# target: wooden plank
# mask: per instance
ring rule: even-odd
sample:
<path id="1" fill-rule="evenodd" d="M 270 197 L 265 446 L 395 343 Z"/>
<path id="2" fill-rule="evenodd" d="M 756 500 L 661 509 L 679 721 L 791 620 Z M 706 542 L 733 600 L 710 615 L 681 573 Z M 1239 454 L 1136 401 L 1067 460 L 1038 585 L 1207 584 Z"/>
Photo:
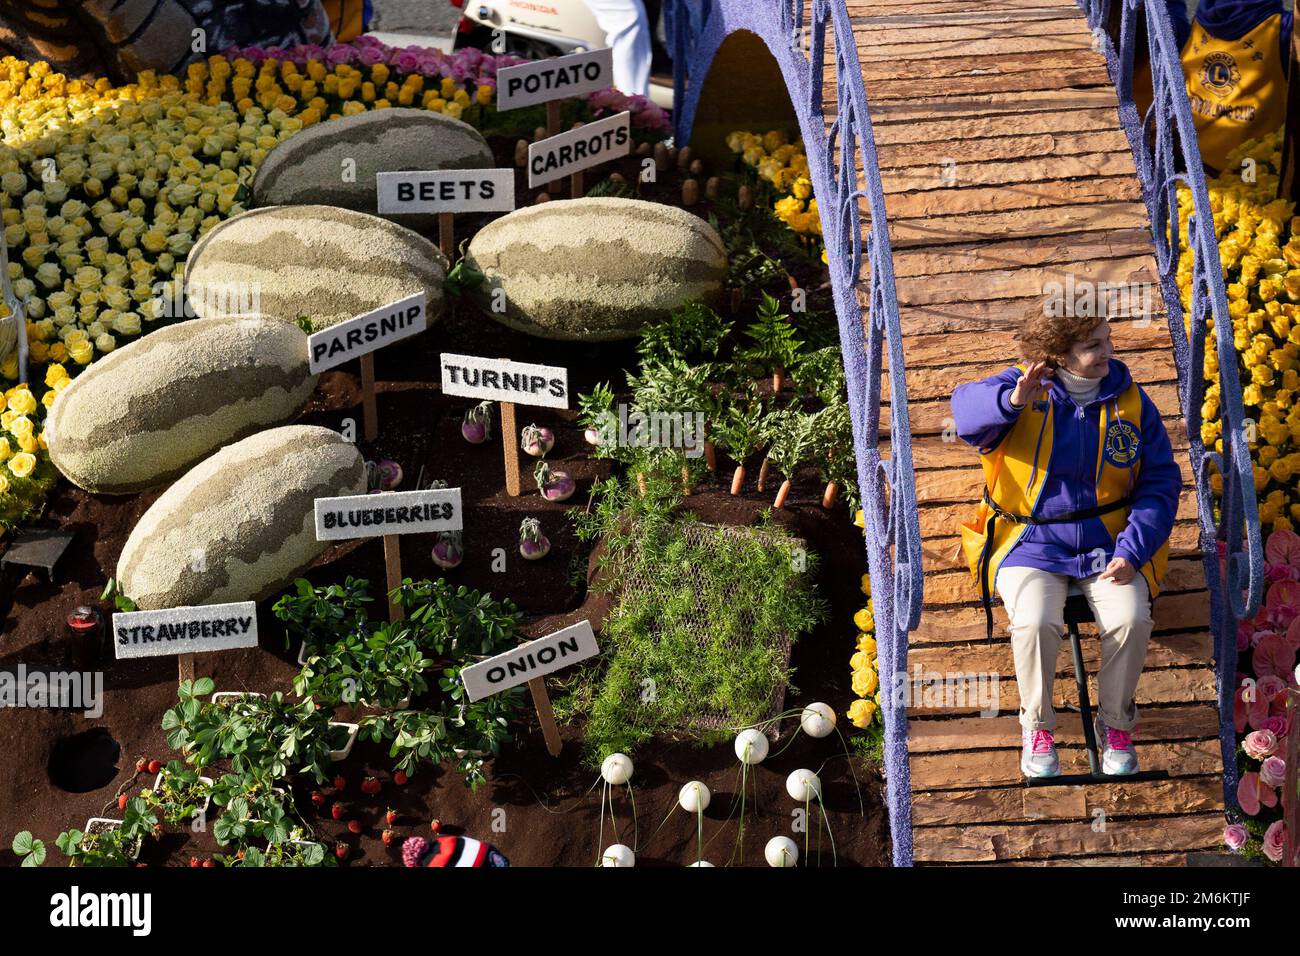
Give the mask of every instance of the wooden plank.
<path id="1" fill-rule="evenodd" d="M 918 503 L 924 505 L 940 503 L 972 504 L 981 498 L 985 482 L 982 467 L 972 458 L 967 467 L 934 471 L 918 472 L 914 478 Z M 1184 487 L 1190 489 L 1192 485 L 1192 473 L 1190 463 L 1181 459 L 1178 463 L 1183 475 Z"/>
<path id="2" fill-rule="evenodd" d="M 940 120 L 962 117 L 972 118 L 1011 114 L 1019 115 L 1049 111 L 1053 114 L 1071 110 L 1091 110 L 1106 108 L 1117 113 L 1117 101 L 1113 88 L 1085 88 L 1004 92 L 981 92 L 958 95 L 917 96 L 909 102 L 899 101 L 869 101 L 870 114 L 877 131 L 882 124 Z M 833 90 L 828 90 L 823 99 L 823 111 L 828 123 L 833 119 L 838 106 Z"/>
<path id="3" fill-rule="evenodd" d="M 865 83 L 868 102 L 872 104 L 931 97 L 953 98 L 968 94 L 983 96 L 1000 93 L 1045 92 L 1074 87 L 1106 87 L 1113 97 L 1113 89 L 1109 88 L 1109 78 L 1104 64 L 1098 59 L 1094 64 L 1071 67 L 1060 71 L 1044 71 L 1032 70 L 1002 75 L 952 76 L 935 79 L 881 79 Z"/>
<path id="4" fill-rule="evenodd" d="M 1101 810 L 1109 824 L 1130 816 L 1167 814 L 1172 807 L 1185 814 L 1222 810 L 1223 792 L 1221 778 L 1202 776 L 1131 785 L 1111 784 L 1068 787 L 1016 787 L 920 793 L 912 798 L 913 827 L 958 826 L 1015 821 L 1027 822 L 1077 820 L 1093 822 Z"/>
<path id="5" fill-rule="evenodd" d="M 999 861 L 998 865 L 1014 866 L 1055 867 L 1073 866 L 1112 867 L 1184 867 L 1188 865 L 1187 853 L 1157 853 L 1129 854 L 1109 856 L 1072 856 L 1046 860 L 1013 860 Z"/>
<path id="6" fill-rule="evenodd" d="M 1112 322 L 1112 341 L 1117 358 L 1127 362 L 1131 353 L 1148 353 L 1154 349 L 1170 349 L 1170 340 L 1164 315 L 1153 316 L 1144 326 L 1139 322 Z M 962 356 L 975 361 L 995 362 L 1002 361 L 1007 368 L 1017 359 L 1019 348 L 1015 331 L 981 330 L 979 335 L 962 339 Z M 903 336 L 903 351 L 908 371 L 950 363 L 953 355 L 953 336 L 949 333 Z"/>
<path id="7" fill-rule="evenodd" d="M 974 359 L 941 367 L 906 367 L 905 372 L 909 403 L 940 399 L 949 400 L 956 385 L 975 381 L 997 374 L 1008 368 L 1012 362 L 1006 358 L 993 362 Z M 1135 381 L 1148 391 L 1158 383 L 1165 382 L 1173 383 L 1177 381 L 1177 372 L 1171 352 L 1149 352 L 1126 352 L 1124 360 Z"/>
<path id="8" fill-rule="evenodd" d="M 928 605 L 941 606 L 967 603 L 973 599 L 973 579 L 964 564 L 961 568 L 928 573 L 925 577 L 925 600 Z M 1201 556 L 1171 558 L 1168 562 L 1160 593 L 1167 594 L 1203 590 L 1205 586 L 1204 570 Z"/>
<path id="9" fill-rule="evenodd" d="M 1130 149 L 1127 139 L 1118 129 L 1076 133 L 1043 132 L 964 140 L 942 141 L 943 157 L 958 163 L 968 163 L 1049 157 L 1079 156 L 1088 154 L 1124 152 Z M 918 149 L 914 143 L 881 145 L 877 143 L 878 163 L 885 178 L 894 177 L 899 170 L 932 167 L 938 164 L 933 150 Z"/>
<path id="10" fill-rule="evenodd" d="M 1136 172 L 1130 151 L 1124 146 L 1124 151 L 1073 156 L 1045 157 L 1002 162 L 957 162 L 941 147 L 929 167 L 882 171 L 882 187 L 885 195 L 931 190 L 945 190 L 1002 184 L 1035 182 L 1099 176 L 1135 176 Z"/>
<path id="11" fill-rule="evenodd" d="M 891 221 L 931 216 L 949 216 L 960 213 L 1038 210 L 1048 207 L 1070 206 L 1121 201 L 1138 202 L 1141 198 L 1140 184 L 1132 176 L 1100 176 L 1079 180 L 1051 180 L 1013 186 L 955 188 L 933 191 L 894 194 L 886 199 L 887 213 Z M 932 224 L 937 231 L 952 224 L 940 221 Z M 970 233 L 963 233 L 958 241 L 970 241 Z"/>
<path id="12" fill-rule="evenodd" d="M 951 215 L 923 214 L 922 218 L 901 217 L 891 212 L 889 221 L 891 244 L 896 254 L 911 247 L 966 243 L 982 240 L 1004 240 L 1084 234 L 1100 231 L 1150 228 L 1145 206 L 1127 199 L 1099 200 L 1094 196 L 1087 204 L 1076 206 L 1056 205 L 1046 209 L 1038 208 L 1033 216 L 1019 210 L 989 212 L 970 210 Z"/>
<path id="13" fill-rule="evenodd" d="M 932 469 L 943 469 L 970 464 L 971 447 L 960 441 L 946 440 L 936 435 L 914 436 L 912 443 L 913 466 L 917 473 Z M 1188 444 L 1181 431 L 1177 434 L 1170 428 L 1171 444 L 1176 455 L 1181 459 L 1187 459 Z M 880 453 L 886 461 L 890 456 L 890 445 L 886 436 L 880 444 Z"/>
<path id="14" fill-rule="evenodd" d="M 1112 103 L 1100 107 L 1048 112 L 1010 112 L 991 115 L 958 118 L 930 117 L 906 123 L 878 123 L 873 135 L 878 148 L 933 142 L 956 144 L 961 143 L 975 144 L 983 140 L 1030 136 L 1059 136 L 1090 133 L 1112 134 L 1118 131 L 1117 109 Z M 896 161 L 890 160 L 888 165 L 897 165 Z"/>
<path id="15" fill-rule="evenodd" d="M 1014 662 L 1010 643 L 1006 633 L 996 634 L 994 642 L 965 645 L 920 645 L 908 652 L 908 678 L 961 679 L 956 675 L 984 675 L 1000 674 L 1006 679 L 1014 679 Z M 1213 661 L 1213 642 L 1209 630 L 1202 629 L 1171 634 L 1152 635 L 1144 667 L 1151 671 L 1172 668 L 1201 668 Z M 1095 623 L 1080 628 L 1085 670 L 1094 674 L 1100 666 L 1101 650 Z M 1074 669 L 1068 640 L 1062 640 L 1054 673 L 1059 677 L 1073 678 Z"/>
<path id="16" fill-rule="evenodd" d="M 939 754 L 967 750 L 984 750 L 1019 746 L 1020 726 L 1015 714 L 988 718 L 972 716 L 943 719 L 912 719 L 908 727 L 908 747 L 911 754 Z M 1178 702 L 1173 704 L 1143 708 L 1140 719 L 1140 739 L 1147 742 L 1217 739 L 1218 729 L 1217 711 L 1214 706 L 1203 703 Z M 1058 724 L 1054 736 L 1059 746 L 1084 746 L 1081 721 L 1078 712 L 1058 712 Z"/>
<path id="17" fill-rule="evenodd" d="M 987 825 L 927 828 L 918 833 L 914 848 L 915 862 L 963 862 L 975 860 L 1023 860 L 1116 853 L 1188 850 L 1221 846 L 1223 824 L 1222 813 L 1213 813 L 1168 815 L 1148 819 L 1124 820 L 1103 827 L 1069 822 L 1025 825 Z"/>
<path id="18" fill-rule="evenodd" d="M 974 789 L 988 787 L 1020 785 L 1024 780 L 1019 768 L 1019 746 L 995 750 L 913 755 L 910 759 L 912 792 Z M 1136 745 L 1141 766 L 1151 769 L 1168 769 L 1171 779 L 1223 773 L 1218 740 L 1184 741 L 1144 744 L 1139 737 Z M 1063 774 L 1088 773 L 1087 752 L 1081 747 L 1063 747 L 1058 749 Z"/>
<path id="19" fill-rule="evenodd" d="M 1032 11 L 1050 10 L 1059 11 L 1063 9 L 1072 13 L 1075 19 L 1082 18 L 1077 4 L 1068 0 L 982 0 L 973 12 L 971 0 L 887 0 L 860 0 L 847 4 L 847 11 L 856 24 L 857 18 L 873 18 L 882 11 L 895 11 L 913 15 L 958 13 L 969 10 L 979 16 L 987 17 L 993 12 L 1014 12 L 1018 18 Z"/>
<path id="20" fill-rule="evenodd" d="M 1053 51 L 1028 52 L 1015 48 L 1016 40 L 1004 41 L 1011 46 L 1001 52 L 980 50 L 977 43 L 962 43 L 963 55 L 912 59 L 909 53 L 893 56 L 883 63 L 868 59 L 862 65 L 862 75 L 869 87 L 872 83 L 934 78 L 976 78 L 989 82 L 992 78 L 1024 73 L 1041 73 L 1045 71 L 1071 71 L 1104 69 L 1104 59 L 1089 48 L 1090 36 L 1086 32 L 1079 37 L 1082 48 Z M 859 53 L 865 50 L 859 41 Z M 1055 89 L 1060 85 L 1041 88 Z"/>
<path id="21" fill-rule="evenodd" d="M 1054 41 L 1065 44 L 1071 49 L 1092 49 L 1092 38 L 1090 33 L 1079 34 L 1060 21 L 1072 19 L 1051 13 L 1040 14 L 1013 22 L 970 21 L 959 17 L 943 19 L 947 22 L 935 23 L 933 18 L 926 18 L 921 22 L 909 22 L 908 18 L 889 17 L 890 23 L 877 23 L 863 30 L 854 30 L 860 56 L 923 58 L 934 55 L 956 55 L 967 46 L 981 53 L 1018 52 L 1021 48 L 1007 45 L 1035 40 Z"/>

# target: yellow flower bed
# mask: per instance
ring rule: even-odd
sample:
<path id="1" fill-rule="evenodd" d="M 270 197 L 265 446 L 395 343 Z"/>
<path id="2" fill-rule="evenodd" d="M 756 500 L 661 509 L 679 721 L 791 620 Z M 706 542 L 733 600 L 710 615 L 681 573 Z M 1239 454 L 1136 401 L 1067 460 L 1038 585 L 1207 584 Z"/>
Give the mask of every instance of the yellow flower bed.
<path id="1" fill-rule="evenodd" d="M 1293 530 L 1300 525 L 1300 494 L 1296 491 L 1300 465 L 1300 407 L 1294 402 L 1300 386 L 1300 217 L 1294 216 L 1294 203 L 1276 198 L 1280 163 L 1281 130 L 1261 141 L 1250 141 L 1229 156 L 1228 171 L 1208 183 L 1208 191 L 1216 228 L 1243 393 L 1247 438 L 1254 462 L 1254 479 L 1263 531 Z M 1201 436 L 1206 446 L 1223 451 L 1218 364 L 1211 331 L 1204 358 L 1206 385 Z M 1187 219 L 1193 210 L 1190 191 L 1179 185 L 1179 216 L 1182 241 L 1177 281 L 1185 311 L 1191 307 L 1192 254 L 1187 245 Z M 1222 478 L 1216 474 L 1210 479 L 1214 492 L 1222 493 Z"/>
<path id="2" fill-rule="evenodd" d="M 877 648 L 874 636 L 874 610 L 870 592 L 870 577 L 864 573 L 861 580 L 861 590 L 867 597 L 866 605 L 854 615 L 854 622 L 859 632 L 856 639 L 855 650 L 850 659 L 852 689 L 857 699 L 850 704 L 847 715 L 854 726 L 860 729 L 867 729 L 880 720 L 880 697 L 881 689 L 878 671 Z M 864 528 L 863 512 L 858 510 L 854 523 L 860 528 Z"/>
<path id="3" fill-rule="evenodd" d="M 741 158 L 744 164 L 754 170 L 761 181 L 769 184 L 775 196 L 773 207 L 777 217 L 801 237 L 820 242 L 822 229 L 809 172 L 808 162 L 802 141 L 791 143 L 782 131 L 770 131 L 764 134 L 734 130 L 727 138 L 728 147 Z"/>

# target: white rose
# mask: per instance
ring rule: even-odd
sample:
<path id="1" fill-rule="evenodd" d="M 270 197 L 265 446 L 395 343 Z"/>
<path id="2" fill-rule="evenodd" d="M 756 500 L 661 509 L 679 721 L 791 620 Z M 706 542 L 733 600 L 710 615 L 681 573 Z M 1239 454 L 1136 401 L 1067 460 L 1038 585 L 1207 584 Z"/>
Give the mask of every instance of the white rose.
<path id="1" fill-rule="evenodd" d="M 95 337 L 94 343 L 97 350 L 102 353 L 107 353 L 113 351 L 116 347 L 116 341 L 110 333 L 105 332 Z"/>

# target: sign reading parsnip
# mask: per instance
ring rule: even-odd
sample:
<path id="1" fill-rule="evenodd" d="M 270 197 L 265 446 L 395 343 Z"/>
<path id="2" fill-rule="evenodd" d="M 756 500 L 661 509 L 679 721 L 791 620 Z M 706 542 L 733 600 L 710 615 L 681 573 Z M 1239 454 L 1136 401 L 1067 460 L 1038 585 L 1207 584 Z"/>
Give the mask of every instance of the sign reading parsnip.
<path id="1" fill-rule="evenodd" d="M 631 149 L 630 112 L 626 111 L 530 144 L 528 152 L 529 187 L 535 187 L 619 157 L 628 155 Z"/>
<path id="2" fill-rule="evenodd" d="M 424 292 L 419 292 L 370 312 L 328 327 L 309 336 L 309 372 L 316 374 L 338 366 L 348 361 L 425 330 L 427 321 Z"/>
<path id="3" fill-rule="evenodd" d="M 256 603 L 249 602 L 179 607 L 158 610 L 115 613 L 112 617 L 115 656 L 117 660 L 181 654 L 192 654 L 239 648 L 257 647 L 258 643 Z"/>
<path id="4" fill-rule="evenodd" d="M 599 650 L 590 622 L 584 620 L 547 636 L 527 643 L 462 670 L 461 677 L 469 702 L 474 702 L 551 673 L 596 655 Z"/>
<path id="5" fill-rule="evenodd" d="M 459 530 L 464 526 L 460 488 L 449 488 L 315 499 L 316 540 L 336 540 L 391 535 Z"/>
<path id="6" fill-rule="evenodd" d="M 515 170 L 511 168 L 382 172 L 377 173 L 377 190 L 378 210 L 379 214 L 414 213 L 455 213 L 512 211 L 515 207 Z"/>
<path id="7" fill-rule="evenodd" d="M 596 50 L 536 61 L 497 70 L 497 110 L 502 111 L 535 105 L 557 99 L 579 96 L 614 86 L 612 48 L 601 48 Z"/>
<path id="8" fill-rule="evenodd" d="M 554 408 L 567 408 L 569 404 L 567 369 L 498 359 L 490 359 L 443 352 L 441 356 L 441 389 L 447 395 Z"/>

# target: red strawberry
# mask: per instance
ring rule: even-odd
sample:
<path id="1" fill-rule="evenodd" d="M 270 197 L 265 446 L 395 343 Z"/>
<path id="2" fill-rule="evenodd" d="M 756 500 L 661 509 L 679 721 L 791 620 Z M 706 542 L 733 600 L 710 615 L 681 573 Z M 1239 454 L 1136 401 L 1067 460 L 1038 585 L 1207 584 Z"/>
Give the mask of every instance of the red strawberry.
<path id="1" fill-rule="evenodd" d="M 393 774 L 393 781 L 397 786 L 405 785 L 408 781 L 408 775 L 403 771 L 399 770 Z"/>
<path id="2" fill-rule="evenodd" d="M 201 866 L 200 861 L 196 858 L 192 856 L 188 865 L 192 868 L 197 868 Z"/>
<path id="3" fill-rule="evenodd" d="M 397 818 L 398 814 L 396 810 L 389 808 L 386 813 L 385 817 L 386 823 L 390 826 L 392 826 Z"/>
<path id="4" fill-rule="evenodd" d="M 394 832 L 390 829 L 384 829 L 381 838 L 384 845 L 390 845 L 395 838 Z"/>
<path id="5" fill-rule="evenodd" d="M 442 826 L 441 821 L 435 818 L 431 823 L 431 829 L 434 834 L 440 833 Z"/>
<path id="6" fill-rule="evenodd" d="M 347 827 L 349 831 L 355 834 L 360 834 L 363 828 L 362 823 L 358 820 L 354 819 L 348 822 Z"/>
<path id="7" fill-rule="evenodd" d="M 364 778 L 360 787 L 361 791 L 368 795 L 374 795 L 380 792 L 382 786 L 379 780 L 371 775 Z"/>
<path id="8" fill-rule="evenodd" d="M 335 852 L 337 859 L 344 860 L 347 858 L 349 851 L 347 844 L 340 842 L 335 846 Z"/>
<path id="9" fill-rule="evenodd" d="M 331 815 L 334 820 L 341 820 L 344 815 L 344 809 L 342 805 L 336 802 L 331 806 Z"/>
<path id="10" fill-rule="evenodd" d="M 143 862 L 138 862 L 134 865 L 138 868 L 148 867 L 148 864 Z"/>
<path id="11" fill-rule="evenodd" d="M 138 759 L 135 765 L 135 771 L 137 775 L 146 771 L 148 762 L 143 757 Z"/>
<path id="12" fill-rule="evenodd" d="M 153 826 L 152 831 L 155 838 L 161 838 L 163 834 L 163 827 L 161 823 L 158 823 Z"/>
<path id="13" fill-rule="evenodd" d="M 162 764 L 160 760 L 154 759 L 147 764 L 147 771 L 152 774 L 157 774 L 162 768 Z"/>
<path id="14" fill-rule="evenodd" d="M 203 860 L 202 867 L 205 868 L 214 868 L 218 865 L 211 859 Z"/>
<path id="15" fill-rule="evenodd" d="M 334 788 L 341 791 L 346 789 L 346 778 L 342 775 L 338 775 L 334 780 Z"/>
<path id="16" fill-rule="evenodd" d="M 125 811 L 128 801 L 128 795 L 124 793 L 118 796 L 117 804 L 120 811 Z"/>
<path id="17" fill-rule="evenodd" d="M 311 798 L 314 805 L 318 807 L 323 807 L 327 801 L 327 799 L 323 792 L 317 791 L 312 793 Z"/>

